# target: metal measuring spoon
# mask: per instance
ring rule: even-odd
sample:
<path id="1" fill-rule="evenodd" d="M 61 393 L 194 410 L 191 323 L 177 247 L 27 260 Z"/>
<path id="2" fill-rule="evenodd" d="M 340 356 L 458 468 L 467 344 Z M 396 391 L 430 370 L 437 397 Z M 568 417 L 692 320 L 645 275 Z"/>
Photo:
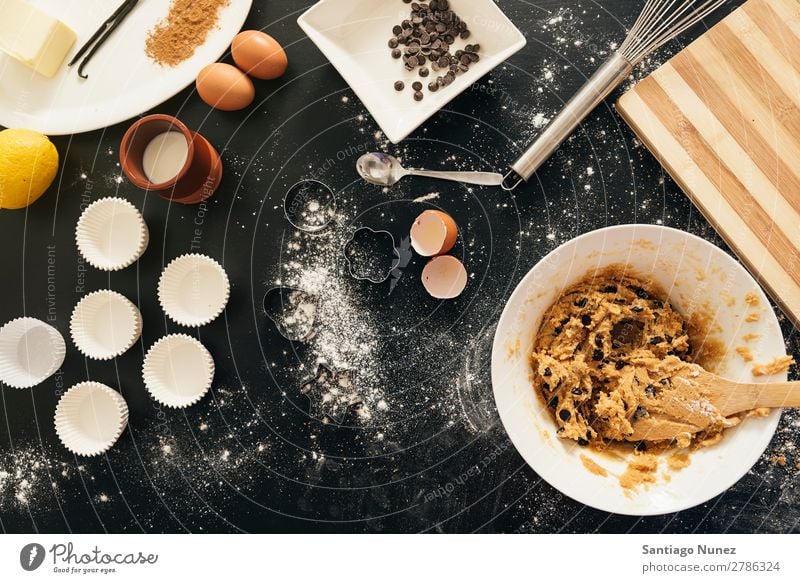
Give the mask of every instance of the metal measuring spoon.
<path id="1" fill-rule="evenodd" d="M 407 175 L 419 176 L 485 186 L 500 186 L 503 182 L 504 178 L 501 174 L 485 172 L 460 172 L 430 171 L 404 168 L 397 159 L 392 156 L 381 153 L 369 153 L 360 157 L 356 164 L 359 175 L 367 182 L 382 186 L 392 186 Z"/>

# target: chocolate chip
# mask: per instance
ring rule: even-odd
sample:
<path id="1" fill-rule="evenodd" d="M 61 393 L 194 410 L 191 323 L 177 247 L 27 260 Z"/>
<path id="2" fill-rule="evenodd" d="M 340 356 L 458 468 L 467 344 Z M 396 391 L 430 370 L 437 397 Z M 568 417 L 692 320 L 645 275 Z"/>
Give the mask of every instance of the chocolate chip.
<path id="1" fill-rule="evenodd" d="M 583 326 L 587 327 L 591 325 L 592 321 L 592 320 L 591 316 L 587 315 L 583 315 L 581 318 L 581 322 Z"/>
<path id="2" fill-rule="evenodd" d="M 393 34 L 396 36 L 400 35 L 403 31 L 403 28 L 399 25 L 395 25 L 392 29 Z"/>
<path id="3" fill-rule="evenodd" d="M 603 293 L 617 293 L 618 289 L 617 286 L 613 285 L 607 285 L 599 290 Z"/>
<path id="4" fill-rule="evenodd" d="M 605 356 L 602 350 L 596 350 L 593 352 L 592 359 L 595 361 L 601 361 L 603 360 Z"/>
<path id="5" fill-rule="evenodd" d="M 583 308 L 588 304 L 588 298 L 584 297 L 576 301 L 574 304 L 576 307 Z"/>
<path id="6" fill-rule="evenodd" d="M 416 91 L 421 91 L 423 87 L 422 83 L 418 81 L 414 81 L 412 85 L 412 89 Z"/>
<path id="7" fill-rule="evenodd" d="M 414 100 L 417 101 L 422 101 L 424 98 L 424 94 L 420 91 L 415 91 L 414 96 Z"/>
<path id="8" fill-rule="evenodd" d="M 399 43 L 398 39 L 395 36 L 388 41 L 388 46 L 393 49 L 398 47 Z"/>
<path id="9" fill-rule="evenodd" d="M 438 83 L 434 81 L 433 81 L 428 84 L 428 87 L 429 91 L 434 92 L 438 91 L 439 87 Z"/>
<path id="10" fill-rule="evenodd" d="M 569 410 L 563 409 L 559 411 L 559 418 L 563 421 L 565 422 L 570 420 L 571 416 L 571 412 Z"/>
<path id="11" fill-rule="evenodd" d="M 542 374 L 544 375 L 542 376 L 548 377 L 552 375 L 552 372 L 550 368 L 549 367 L 545 367 L 545 368 Z"/>
<path id="12" fill-rule="evenodd" d="M 612 328 L 612 339 L 616 340 L 622 344 L 633 346 L 640 344 L 642 338 L 644 327 L 643 323 L 631 318 L 626 318 L 616 323 Z"/>
<path id="13" fill-rule="evenodd" d="M 550 387 L 549 383 L 545 382 L 542 383 L 542 388 L 546 390 L 546 391 L 550 391 L 551 387 Z"/>
<path id="14" fill-rule="evenodd" d="M 596 338 L 595 339 L 594 342 L 596 347 L 601 348 L 603 347 L 603 340 L 602 336 L 598 335 L 594 337 Z"/>
<path id="15" fill-rule="evenodd" d="M 392 51 L 392 57 L 396 59 L 399 59 L 402 55 L 402 51 L 399 49 L 397 48 Z"/>
<path id="16" fill-rule="evenodd" d="M 631 309 L 633 312 L 638 313 L 642 312 L 644 308 L 640 306 L 633 306 Z"/>
<path id="17" fill-rule="evenodd" d="M 403 81 L 397 81 L 394 83 L 394 87 L 396 91 L 402 91 L 405 87 L 405 85 Z"/>
<path id="18" fill-rule="evenodd" d="M 624 368 L 627 364 L 625 361 L 619 360 L 615 362 L 615 368 L 616 370 L 620 370 Z"/>
<path id="19" fill-rule="evenodd" d="M 548 402 L 548 406 L 554 409 L 557 407 L 559 401 L 558 396 L 553 396 Z"/>
<path id="20" fill-rule="evenodd" d="M 424 78 L 428 76 L 430 72 L 428 68 L 424 67 L 419 71 L 419 76 Z"/>
<path id="21" fill-rule="evenodd" d="M 572 394 L 578 396 L 583 394 L 583 393 L 582 389 L 578 388 L 575 388 L 571 390 L 571 392 Z"/>
<path id="22" fill-rule="evenodd" d="M 634 287 L 633 290 L 637 296 L 637 297 L 641 299 L 645 299 L 645 300 L 650 298 L 650 294 L 647 291 L 640 287 Z"/>
<path id="23" fill-rule="evenodd" d="M 653 397 L 656 395 L 656 388 L 651 384 L 646 387 L 644 392 L 646 396 Z"/>
<path id="24" fill-rule="evenodd" d="M 664 338 L 660 336 L 655 336 L 650 339 L 650 344 L 653 345 L 657 345 L 663 342 L 664 342 Z"/>
<path id="25" fill-rule="evenodd" d="M 558 326 L 554 328 L 553 332 L 553 336 L 557 336 L 560 335 L 563 330 L 563 328 L 559 326 Z"/>
<path id="26" fill-rule="evenodd" d="M 647 450 L 647 445 L 645 441 L 640 441 L 635 444 L 635 450 L 638 452 L 643 452 Z"/>
<path id="27" fill-rule="evenodd" d="M 640 405 L 638 405 L 634 413 L 634 419 L 640 419 L 644 418 L 649 417 L 649 414 L 646 408 Z"/>

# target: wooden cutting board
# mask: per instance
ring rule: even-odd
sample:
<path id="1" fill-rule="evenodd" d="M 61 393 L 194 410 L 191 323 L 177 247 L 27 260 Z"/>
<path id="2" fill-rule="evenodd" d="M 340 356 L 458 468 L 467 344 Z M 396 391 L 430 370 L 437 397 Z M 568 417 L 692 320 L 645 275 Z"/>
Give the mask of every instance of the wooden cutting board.
<path id="1" fill-rule="evenodd" d="M 800 0 L 750 0 L 624 95 L 617 104 L 618 111 L 788 316 L 800 327 Z"/>

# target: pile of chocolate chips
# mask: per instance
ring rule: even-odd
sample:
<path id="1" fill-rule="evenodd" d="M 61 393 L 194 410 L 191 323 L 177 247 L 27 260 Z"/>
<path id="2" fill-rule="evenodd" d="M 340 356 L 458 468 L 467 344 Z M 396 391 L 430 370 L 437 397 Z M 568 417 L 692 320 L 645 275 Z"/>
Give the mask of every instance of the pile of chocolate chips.
<path id="1" fill-rule="evenodd" d="M 453 83 L 457 75 L 468 71 L 471 64 L 476 63 L 480 60 L 479 52 L 481 48 L 479 44 L 467 44 L 464 49 L 451 53 L 451 48 L 457 39 L 467 40 L 471 35 L 468 25 L 450 8 L 449 0 L 432 0 L 428 3 L 419 3 L 403 0 L 407 4 L 411 4 L 410 17 L 392 28 L 393 35 L 388 43 L 392 56 L 396 59 L 402 59 L 406 69 L 410 71 L 418 70 L 419 77 L 426 78 L 433 72 L 441 74 L 427 84 L 429 91 L 434 92 Z M 412 84 L 415 100 L 420 101 L 424 98 L 422 82 L 417 81 Z M 401 91 L 406 87 L 404 81 L 398 81 L 393 85 L 397 91 Z"/>

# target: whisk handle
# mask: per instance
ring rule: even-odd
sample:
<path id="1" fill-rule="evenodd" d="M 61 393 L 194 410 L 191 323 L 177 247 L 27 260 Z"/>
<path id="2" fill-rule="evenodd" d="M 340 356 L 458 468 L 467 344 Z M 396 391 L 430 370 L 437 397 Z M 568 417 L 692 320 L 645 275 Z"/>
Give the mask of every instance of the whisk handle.
<path id="1" fill-rule="evenodd" d="M 616 51 L 564 107 L 520 158 L 512 166 L 513 173 L 526 182 L 538 169 L 560 146 L 589 114 L 593 110 L 631 73 L 633 66 L 627 59 Z"/>

